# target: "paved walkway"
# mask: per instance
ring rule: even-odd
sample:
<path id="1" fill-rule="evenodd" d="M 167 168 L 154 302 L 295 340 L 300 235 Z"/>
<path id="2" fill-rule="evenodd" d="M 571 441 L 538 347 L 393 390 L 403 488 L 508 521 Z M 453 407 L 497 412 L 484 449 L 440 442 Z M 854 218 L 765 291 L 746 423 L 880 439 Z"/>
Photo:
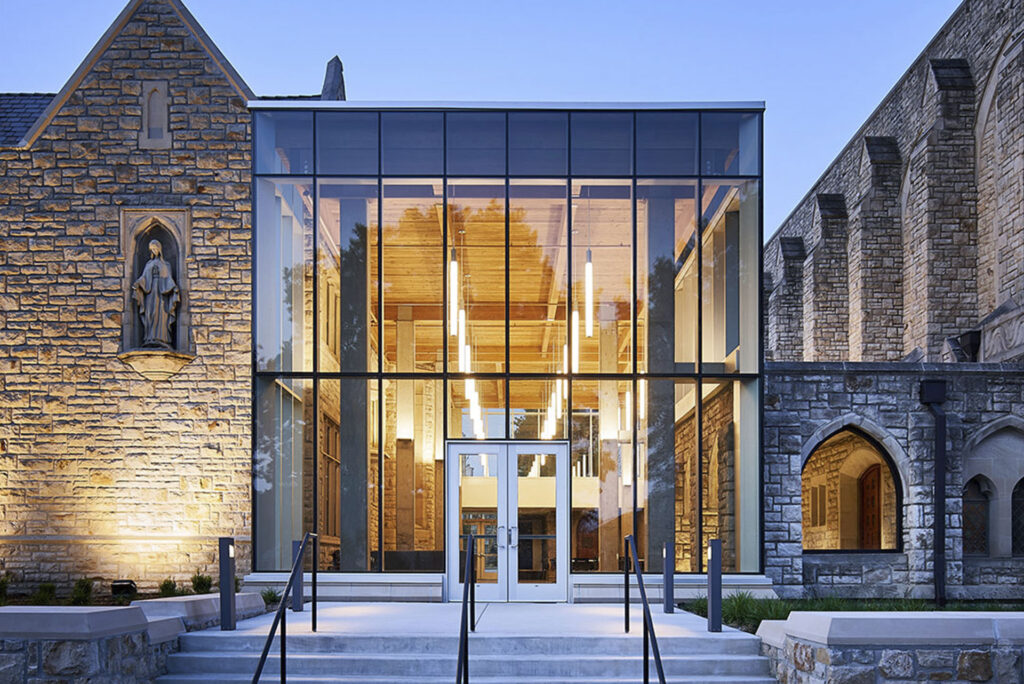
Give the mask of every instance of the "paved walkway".
<path id="1" fill-rule="evenodd" d="M 544 604 L 522 603 L 477 603 L 477 635 L 514 636 L 578 635 L 583 636 L 626 636 L 623 627 L 623 606 L 619 604 Z M 450 636 L 459 634 L 461 616 L 461 603 L 340 603 L 319 603 L 318 616 L 318 633 L 327 634 Z M 698 637 L 719 636 L 725 639 L 750 636 L 726 626 L 718 636 L 706 632 L 706 619 L 684 611 L 666 615 L 659 604 L 652 609 L 657 637 Z M 273 618 L 273 613 L 238 622 L 236 634 L 267 634 Z M 303 613 L 289 612 L 287 620 L 288 635 L 310 633 L 311 605 L 307 604 Z M 642 634 L 642 608 L 634 603 L 630 609 L 631 624 L 629 636 L 638 637 Z"/>

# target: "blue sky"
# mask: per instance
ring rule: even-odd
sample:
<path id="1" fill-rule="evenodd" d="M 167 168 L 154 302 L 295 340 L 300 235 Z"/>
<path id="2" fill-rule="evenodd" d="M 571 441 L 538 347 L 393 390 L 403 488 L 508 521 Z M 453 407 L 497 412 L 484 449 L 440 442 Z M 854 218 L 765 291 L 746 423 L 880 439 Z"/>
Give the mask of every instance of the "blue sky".
<path id="1" fill-rule="evenodd" d="M 344 62 L 349 100 L 687 101 L 764 100 L 767 106 L 765 128 L 765 233 L 771 234 L 948 18 L 960 0 L 858 0 L 854 2 L 799 0 L 733 0 L 726 2 L 679 0 L 473 0 L 353 2 L 349 0 L 185 0 L 186 4 L 249 85 L 259 94 L 315 93 L 320 90 L 325 62 L 337 53 Z M 52 92 L 58 90 L 125 4 L 127 0 L 0 0 L 0 92 Z"/>

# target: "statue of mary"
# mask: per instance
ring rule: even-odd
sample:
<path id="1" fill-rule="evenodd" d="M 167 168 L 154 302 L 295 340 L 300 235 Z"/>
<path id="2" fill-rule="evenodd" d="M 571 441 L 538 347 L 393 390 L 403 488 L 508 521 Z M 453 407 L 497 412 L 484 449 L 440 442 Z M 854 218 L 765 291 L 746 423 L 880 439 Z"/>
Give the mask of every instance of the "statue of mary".
<path id="1" fill-rule="evenodd" d="M 152 239 L 149 243 L 150 259 L 145 266 L 141 275 L 133 284 L 133 299 L 138 307 L 143 326 L 143 347 L 158 347 L 171 350 L 174 346 L 172 332 L 180 297 L 179 289 L 173 278 L 169 264 L 163 259 L 161 242 Z"/>

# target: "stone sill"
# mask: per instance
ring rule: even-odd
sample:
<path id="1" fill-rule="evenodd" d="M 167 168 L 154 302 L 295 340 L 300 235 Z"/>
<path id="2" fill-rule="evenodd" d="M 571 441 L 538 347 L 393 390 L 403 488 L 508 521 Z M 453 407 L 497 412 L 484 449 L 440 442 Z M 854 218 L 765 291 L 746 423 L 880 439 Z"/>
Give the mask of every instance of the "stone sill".
<path id="1" fill-rule="evenodd" d="M 944 375 L 970 374 L 974 375 L 981 374 L 1002 375 L 1008 373 L 1021 373 L 1024 368 L 1023 363 L 979 363 L 975 362 L 953 363 L 889 362 L 815 362 L 765 361 L 764 372 L 766 376 L 777 374 L 799 374 L 808 375 L 816 373 L 826 374 L 837 373 L 862 373 L 881 372 L 892 374 L 940 373 Z"/>

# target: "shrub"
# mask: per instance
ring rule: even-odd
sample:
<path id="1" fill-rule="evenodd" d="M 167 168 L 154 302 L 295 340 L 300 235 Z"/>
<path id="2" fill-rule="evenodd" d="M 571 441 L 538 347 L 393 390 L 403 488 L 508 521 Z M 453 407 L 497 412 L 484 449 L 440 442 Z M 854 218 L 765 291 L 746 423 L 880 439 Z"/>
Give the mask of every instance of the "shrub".
<path id="1" fill-rule="evenodd" d="M 280 602 L 281 598 L 281 594 L 277 590 L 268 587 L 261 591 L 261 596 L 268 608 Z"/>
<path id="2" fill-rule="evenodd" d="M 241 592 L 242 587 L 243 583 L 241 577 L 235 576 L 234 581 L 235 586 L 234 589 L 236 594 Z"/>
<path id="3" fill-rule="evenodd" d="M 212 577 L 208 575 L 202 575 L 198 571 L 192 576 L 191 580 L 193 591 L 197 594 L 206 594 L 210 593 L 212 585 Z"/>
<path id="4" fill-rule="evenodd" d="M 30 601 L 33 605 L 52 605 L 56 603 L 56 588 L 54 583 L 47 582 L 39 585 L 35 593 L 31 594 Z"/>
<path id="5" fill-rule="evenodd" d="M 93 580 L 88 578 L 79 578 L 73 587 L 71 601 L 72 605 L 81 606 L 90 605 L 92 598 L 93 584 Z"/>
<path id="6" fill-rule="evenodd" d="M 167 578 L 160 583 L 159 588 L 159 593 L 161 597 L 172 597 L 178 594 L 177 586 L 174 580 L 170 578 Z"/>
<path id="7" fill-rule="evenodd" d="M 0 606 L 6 605 L 7 601 L 7 595 L 8 587 L 11 579 L 11 575 L 9 572 L 0 573 Z"/>

